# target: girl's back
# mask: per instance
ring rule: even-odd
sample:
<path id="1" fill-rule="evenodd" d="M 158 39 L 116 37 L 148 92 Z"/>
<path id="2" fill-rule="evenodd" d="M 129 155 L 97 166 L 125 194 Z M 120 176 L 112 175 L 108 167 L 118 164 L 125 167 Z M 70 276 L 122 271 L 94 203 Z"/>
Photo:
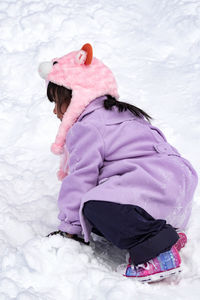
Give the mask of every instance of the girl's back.
<path id="1" fill-rule="evenodd" d="M 73 161 L 80 161 L 84 158 L 86 164 L 92 161 L 94 166 L 99 166 L 97 184 L 86 193 L 82 197 L 83 204 L 91 199 L 96 200 L 109 201 L 117 203 L 138 205 L 148 211 L 153 217 L 165 219 L 176 227 L 185 228 L 191 212 L 191 201 L 193 192 L 197 183 L 197 176 L 196 172 L 188 160 L 184 159 L 178 151 L 171 145 L 167 141 L 161 130 L 151 124 L 143 118 L 139 118 L 133 115 L 129 110 L 121 112 L 115 107 L 110 110 L 106 110 L 103 106 L 104 97 L 96 99 L 90 103 L 69 131 L 67 138 L 67 146 L 73 145 Z M 87 173 L 88 177 L 92 176 L 92 169 Z M 87 152 L 83 146 L 83 145 L 87 146 Z M 91 130 L 95 134 L 90 134 Z"/>

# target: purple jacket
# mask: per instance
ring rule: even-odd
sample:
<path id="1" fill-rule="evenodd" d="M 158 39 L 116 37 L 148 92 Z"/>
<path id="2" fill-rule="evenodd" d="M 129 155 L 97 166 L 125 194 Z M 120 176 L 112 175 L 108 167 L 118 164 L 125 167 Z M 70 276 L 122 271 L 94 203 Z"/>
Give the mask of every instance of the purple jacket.
<path id="1" fill-rule="evenodd" d="M 168 143 L 162 132 L 143 118 L 141 119 L 135 116 L 129 111 L 119 112 L 117 107 L 113 107 L 111 111 L 107 110 L 103 107 L 104 96 L 94 100 L 88 105 L 68 132 L 66 139 L 67 146 L 69 153 L 69 174 L 62 182 L 58 200 L 58 205 L 60 212 L 58 218 L 62 221 L 58 229 L 73 234 L 84 234 L 84 239 L 88 242 L 91 231 L 91 226 L 82 213 L 83 204 L 90 200 L 98 200 L 137 205 L 144 209 L 155 218 L 164 219 L 173 226 L 183 230 L 187 225 L 191 211 L 192 200 L 198 181 L 198 175 L 188 160 L 182 157 L 176 149 Z"/>

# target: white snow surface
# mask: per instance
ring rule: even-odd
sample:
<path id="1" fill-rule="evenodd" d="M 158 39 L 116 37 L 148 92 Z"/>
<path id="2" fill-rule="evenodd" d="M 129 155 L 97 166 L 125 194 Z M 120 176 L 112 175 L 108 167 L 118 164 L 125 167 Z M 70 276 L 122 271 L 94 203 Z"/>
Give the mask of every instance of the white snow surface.
<path id="1" fill-rule="evenodd" d="M 200 261 L 199 257 L 200 239 L 200 208 L 199 185 L 195 193 L 193 209 L 187 230 L 188 244 L 181 252 L 183 271 L 180 276 L 152 284 L 142 284 L 132 279 L 123 277 L 119 271 L 120 264 L 126 264 L 126 251 L 118 249 L 102 238 L 94 236 L 90 246 L 82 245 L 75 241 L 56 236 L 50 238 L 44 237 L 50 232 L 56 230 L 59 223 L 57 201 L 60 184 L 57 180 L 56 173 L 59 161 L 50 151 L 51 144 L 54 140 L 60 122 L 53 113 L 53 105 L 47 100 L 45 83 L 39 76 L 37 71 L 39 63 L 81 48 L 83 44 L 88 42 L 93 45 L 95 55 L 111 68 L 115 75 L 119 86 L 120 99 L 131 103 L 141 108 L 154 117 L 153 124 L 163 130 L 169 142 L 177 148 L 182 155 L 190 161 L 199 174 L 200 122 L 200 0 L 109 0 L 97 1 L 75 0 L 71 1 L 45 0 L 0 0 L 0 53 L 1 57 L 0 78 L 0 247 L 0 300 L 79 300 L 163 299 L 200 299 Z"/>

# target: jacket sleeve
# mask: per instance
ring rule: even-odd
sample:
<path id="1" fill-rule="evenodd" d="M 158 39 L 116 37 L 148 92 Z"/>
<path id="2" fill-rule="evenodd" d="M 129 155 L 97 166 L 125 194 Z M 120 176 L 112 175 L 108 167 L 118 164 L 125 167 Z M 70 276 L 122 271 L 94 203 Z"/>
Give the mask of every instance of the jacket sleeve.
<path id="1" fill-rule="evenodd" d="M 76 122 L 70 129 L 67 135 L 67 139 L 66 143 L 69 154 L 69 175 L 63 179 L 58 199 L 58 207 L 60 211 L 58 218 L 62 221 L 58 228 L 63 231 L 73 234 L 78 234 L 82 232 L 82 230 L 79 218 L 79 212 L 82 196 L 88 191 L 98 184 L 99 170 L 103 165 L 104 155 L 104 145 L 102 137 L 98 129 L 94 125 L 81 122 Z"/>

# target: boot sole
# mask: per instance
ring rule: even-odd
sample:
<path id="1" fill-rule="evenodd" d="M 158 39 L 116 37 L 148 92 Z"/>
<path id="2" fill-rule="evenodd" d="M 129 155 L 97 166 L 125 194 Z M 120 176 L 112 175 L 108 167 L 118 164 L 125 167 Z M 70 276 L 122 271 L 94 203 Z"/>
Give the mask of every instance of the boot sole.
<path id="1" fill-rule="evenodd" d="M 171 276 L 180 274 L 182 271 L 181 267 L 177 267 L 177 268 L 166 271 L 161 272 L 151 275 L 143 277 L 136 277 L 128 276 L 124 275 L 125 277 L 134 279 L 140 282 L 145 283 L 149 283 L 162 280 Z"/>

